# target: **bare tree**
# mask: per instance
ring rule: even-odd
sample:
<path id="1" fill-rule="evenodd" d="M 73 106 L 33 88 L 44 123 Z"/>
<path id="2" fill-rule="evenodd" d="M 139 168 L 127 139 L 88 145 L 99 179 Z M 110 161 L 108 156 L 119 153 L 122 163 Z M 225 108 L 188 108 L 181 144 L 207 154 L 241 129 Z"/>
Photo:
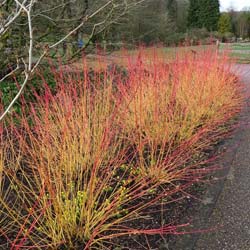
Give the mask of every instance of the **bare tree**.
<path id="1" fill-rule="evenodd" d="M 1 66 L 0 79 L 0 84 L 15 73 L 18 72 L 22 75 L 22 83 L 18 92 L 2 114 L 0 114 L 0 121 L 6 116 L 23 91 L 27 83 L 43 59 L 52 53 L 57 54 L 59 49 L 65 52 L 69 50 L 69 47 L 74 47 L 69 54 L 73 57 L 86 48 L 95 35 L 104 31 L 107 27 L 115 22 L 132 8 L 133 8 L 145 0 L 49 0 L 0 0 L 0 52 L 2 56 L 0 59 Z M 80 40 L 81 43 L 77 45 Z"/>

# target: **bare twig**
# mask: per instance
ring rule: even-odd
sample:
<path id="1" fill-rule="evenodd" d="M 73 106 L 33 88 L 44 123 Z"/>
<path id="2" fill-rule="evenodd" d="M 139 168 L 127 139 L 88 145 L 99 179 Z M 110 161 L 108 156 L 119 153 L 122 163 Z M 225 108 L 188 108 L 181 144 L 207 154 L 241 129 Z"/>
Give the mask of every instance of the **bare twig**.
<path id="1" fill-rule="evenodd" d="M 76 27 L 72 30 L 65 36 L 57 42 L 50 46 L 48 47 L 51 49 L 57 46 L 67 39 L 69 37 L 78 30 L 84 25 L 86 21 L 94 17 L 95 16 L 104 9 L 112 3 L 112 0 L 109 1 L 104 5 L 97 10 L 89 16 L 86 16 L 82 22 Z"/>
<path id="2" fill-rule="evenodd" d="M 13 99 L 9 105 L 0 117 L 0 122 L 10 111 L 10 110 L 17 100 L 23 91 L 27 83 L 29 78 L 29 74 L 25 72 L 25 78 L 21 87 L 17 94 Z"/>
<path id="3" fill-rule="evenodd" d="M 10 71 L 12 72 L 10 72 L 4 76 L 0 79 L 0 83 L 4 81 L 6 79 L 11 76 L 20 69 L 20 66 L 18 61 L 16 67 L 16 68 L 12 70 Z"/>
<path id="4" fill-rule="evenodd" d="M 23 9 L 24 8 L 16 8 L 16 12 L 12 13 L 7 19 L 6 18 L 7 22 L 1 25 L 3 26 L 0 29 L 0 35 L 6 34 L 5 33 L 9 28 L 12 23 L 19 17 Z M 27 1 L 28 0 L 24 0 L 22 4 L 19 5 L 18 3 L 19 6 L 24 6 L 24 5 Z"/>
<path id="5" fill-rule="evenodd" d="M 34 37 L 33 33 L 34 31 L 33 22 L 36 17 L 41 17 L 55 23 L 59 21 L 48 15 L 57 9 L 63 8 L 70 4 L 75 3 L 76 0 L 69 0 L 45 10 L 41 9 L 38 13 L 37 11 L 33 14 L 35 4 L 40 2 L 36 0 L 13 0 L 12 12 L 6 18 L 0 26 L 0 36 L 4 34 L 13 25 L 28 26 L 28 31 L 27 54 L 26 61 L 23 59 L 26 57 L 18 55 L 20 59 L 22 57 L 25 68 L 23 71 L 25 77 L 18 92 L 0 117 L 0 122 L 9 112 L 22 93 L 30 78 L 49 51 L 54 49 L 57 47 L 83 27 L 87 25 L 87 22 L 96 17 L 101 13 L 105 13 L 103 20 L 93 24 L 92 30 L 89 35 L 89 39 L 85 46 L 85 48 L 95 34 L 101 32 L 109 25 L 118 19 L 112 16 L 113 11 L 117 9 L 124 10 L 117 15 L 118 18 L 125 14 L 128 9 L 146 0 L 131 0 L 133 4 L 128 3 L 129 0 L 123 0 L 117 3 L 113 0 L 108 0 L 96 9 L 92 10 L 92 14 L 89 10 L 89 0 L 84 1 L 85 6 L 80 17 L 69 18 L 67 21 L 65 18 L 65 22 L 73 22 L 72 23 L 79 22 L 61 38 L 57 41 L 49 45 L 44 46 L 44 48 L 34 65 Z M 0 82 L 2 82 L 20 69 L 18 62 L 16 68 L 1 78 Z M 27 23 L 18 23 L 16 22 L 19 16 L 24 14 L 26 17 Z M 4 0 L 0 5 L 1 6 L 8 4 L 8 0 Z M 63 22 L 63 17 L 60 22 Z M 102 27 L 97 30 L 98 27 Z"/>

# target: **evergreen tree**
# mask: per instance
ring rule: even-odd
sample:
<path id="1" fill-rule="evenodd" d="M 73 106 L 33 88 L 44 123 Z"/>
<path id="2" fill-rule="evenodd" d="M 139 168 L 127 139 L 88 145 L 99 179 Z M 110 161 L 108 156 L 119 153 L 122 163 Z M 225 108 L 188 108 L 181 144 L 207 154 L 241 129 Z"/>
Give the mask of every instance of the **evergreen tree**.
<path id="1" fill-rule="evenodd" d="M 191 28 L 205 28 L 209 31 L 213 31 L 217 30 L 218 21 L 220 16 L 219 5 L 219 0 L 190 0 L 190 4 L 188 14 L 188 26 Z"/>
<path id="2" fill-rule="evenodd" d="M 220 0 L 200 0 L 199 22 L 199 27 L 204 27 L 209 31 L 213 31 L 217 30 L 218 26 L 218 21 L 220 17 L 220 13 L 219 6 L 220 8 L 219 1 Z"/>
<path id="3" fill-rule="evenodd" d="M 232 27 L 231 18 L 229 14 L 227 13 L 223 13 L 220 17 L 218 24 L 218 31 L 222 34 L 224 34 L 232 31 Z"/>
<path id="4" fill-rule="evenodd" d="M 188 21 L 188 27 L 191 28 L 197 28 L 199 27 L 200 11 L 200 6 L 199 1 L 201 0 L 190 0 L 190 3 L 188 11 L 188 18 L 187 23 Z"/>

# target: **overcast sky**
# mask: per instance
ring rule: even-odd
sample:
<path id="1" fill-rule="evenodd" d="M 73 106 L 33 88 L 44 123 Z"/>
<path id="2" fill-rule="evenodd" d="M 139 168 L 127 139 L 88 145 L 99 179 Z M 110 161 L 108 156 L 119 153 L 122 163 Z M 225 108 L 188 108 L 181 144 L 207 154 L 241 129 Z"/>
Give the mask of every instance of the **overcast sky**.
<path id="1" fill-rule="evenodd" d="M 224 11 L 228 9 L 228 8 L 232 6 L 236 10 L 240 10 L 245 7 L 250 7 L 250 0 L 220 0 L 220 2 L 221 10 Z"/>

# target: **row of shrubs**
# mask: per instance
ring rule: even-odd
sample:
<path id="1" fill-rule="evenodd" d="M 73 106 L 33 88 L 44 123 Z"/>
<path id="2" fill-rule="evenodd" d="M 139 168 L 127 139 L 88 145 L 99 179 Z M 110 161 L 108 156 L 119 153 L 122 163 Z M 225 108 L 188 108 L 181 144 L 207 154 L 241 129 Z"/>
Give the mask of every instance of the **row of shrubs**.
<path id="1" fill-rule="evenodd" d="M 81 72 L 65 74 L 62 70 L 51 69 L 55 77 L 56 89 L 51 90 L 45 80 L 41 79 L 45 87 L 39 92 L 33 91 L 34 101 L 22 101 L 21 114 L 11 114 L 0 126 L 0 235 L 6 249 L 79 249 L 104 249 L 115 237 L 142 234 L 160 234 L 177 233 L 180 228 L 176 225 L 163 225 L 158 228 L 141 228 L 140 219 L 148 208 L 163 199 L 167 202 L 173 194 L 180 193 L 189 185 L 202 179 L 207 171 L 204 159 L 198 156 L 227 133 L 228 128 L 224 125 L 239 112 L 242 103 L 241 88 L 235 76 L 230 73 L 230 65 L 226 56 L 217 57 L 216 52 L 210 51 L 200 52 L 195 55 L 188 52 L 170 63 L 164 62 L 163 57 L 153 56 L 148 59 L 140 50 L 138 58 L 128 56 L 128 63 L 123 71 L 113 67 L 90 72 L 84 59 Z M 129 226 L 134 220 L 133 227 Z"/>

